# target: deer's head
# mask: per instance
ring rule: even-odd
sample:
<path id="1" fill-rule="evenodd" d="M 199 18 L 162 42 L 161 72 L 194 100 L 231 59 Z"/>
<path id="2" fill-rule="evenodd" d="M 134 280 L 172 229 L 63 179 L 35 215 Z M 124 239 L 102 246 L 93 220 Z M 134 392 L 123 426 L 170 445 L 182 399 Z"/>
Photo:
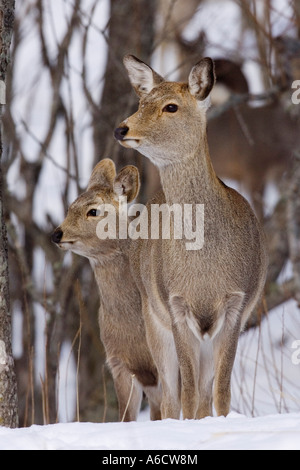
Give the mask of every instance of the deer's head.
<path id="1" fill-rule="evenodd" d="M 54 231 L 51 238 L 61 249 L 68 250 L 91 259 L 96 259 L 109 254 L 116 249 L 116 241 L 109 239 L 100 239 L 97 230 L 98 223 L 106 216 L 105 211 L 106 204 L 115 209 L 116 216 L 120 209 L 120 197 L 127 196 L 127 202 L 131 202 L 138 194 L 140 185 L 139 180 L 139 174 L 137 168 L 133 166 L 125 166 L 117 176 L 115 165 L 111 159 L 104 159 L 96 165 L 93 171 L 86 191 L 77 198 L 70 206 L 66 217 L 62 224 Z"/>
<path id="2" fill-rule="evenodd" d="M 194 153 L 201 143 L 201 138 L 206 134 L 206 111 L 209 106 L 209 96 L 215 82 L 214 64 L 210 58 L 204 58 L 192 68 L 187 83 L 167 82 L 149 66 L 132 55 L 124 57 L 124 64 L 127 69 L 131 83 L 140 99 L 138 111 L 121 123 L 115 131 L 115 137 L 123 147 L 136 149 L 151 160 L 158 166 L 165 166 L 186 158 Z"/>

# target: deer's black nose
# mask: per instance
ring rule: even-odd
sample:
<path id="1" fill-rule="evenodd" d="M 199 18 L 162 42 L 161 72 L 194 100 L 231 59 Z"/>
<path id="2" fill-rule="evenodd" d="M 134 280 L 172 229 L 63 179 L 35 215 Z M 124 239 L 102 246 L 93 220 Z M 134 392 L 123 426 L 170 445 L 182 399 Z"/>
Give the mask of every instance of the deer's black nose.
<path id="1" fill-rule="evenodd" d="M 120 127 L 115 129 L 114 134 L 114 136 L 117 140 L 122 141 L 126 135 L 129 129 L 129 128 L 125 126 L 126 127 Z"/>
<path id="2" fill-rule="evenodd" d="M 57 244 L 60 243 L 63 235 L 63 231 L 59 228 L 58 228 L 52 233 L 51 238 L 51 240 L 55 243 Z"/>

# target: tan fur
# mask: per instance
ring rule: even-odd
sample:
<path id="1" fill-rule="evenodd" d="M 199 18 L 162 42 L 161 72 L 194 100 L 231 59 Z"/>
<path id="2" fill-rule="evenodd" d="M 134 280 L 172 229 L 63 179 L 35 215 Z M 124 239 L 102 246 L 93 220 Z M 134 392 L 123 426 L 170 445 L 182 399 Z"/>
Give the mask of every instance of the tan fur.
<path id="1" fill-rule="evenodd" d="M 53 241 L 57 243 L 60 248 L 72 251 L 89 259 L 100 291 L 101 303 L 99 311 L 99 322 L 101 338 L 105 348 L 108 364 L 112 373 L 119 404 L 119 416 L 126 421 L 136 420 L 140 408 L 143 392 L 148 396 L 152 419 L 160 419 L 160 407 L 161 393 L 157 375 L 157 371 L 146 343 L 145 330 L 142 315 L 141 299 L 135 283 L 130 273 L 129 262 L 126 253 L 130 240 L 100 240 L 96 233 L 96 228 L 101 216 L 96 216 L 87 215 L 91 209 L 96 209 L 101 204 L 113 204 L 118 212 L 119 208 L 118 196 L 126 195 L 129 202 L 135 198 L 139 189 L 139 177 L 137 169 L 131 166 L 125 167 L 117 176 L 114 163 L 110 159 L 105 159 L 96 166 L 93 172 L 86 192 L 80 195 L 69 208 L 67 216 L 63 223 L 56 230 L 52 236 Z M 128 402 L 128 409 L 125 413 Z M 132 394 L 129 400 L 132 388 Z"/>
<path id="2" fill-rule="evenodd" d="M 231 374 L 240 332 L 262 293 L 267 269 L 267 259 L 264 236 L 257 220 L 249 205 L 241 195 L 229 188 L 218 179 L 211 164 L 206 135 L 206 109 L 215 78 L 213 64 L 210 59 L 204 59 L 194 66 L 190 74 L 188 83 L 167 83 L 148 66 L 132 56 L 126 56 L 124 60 L 131 81 L 140 98 L 139 110 L 116 129 L 115 136 L 123 146 L 136 148 L 159 168 L 165 199 L 168 204 L 205 204 L 205 239 L 203 249 L 195 251 L 186 251 L 185 240 L 140 240 L 132 253 L 132 264 L 141 294 L 148 342 L 157 366 L 163 390 L 162 418 L 178 418 L 181 406 L 184 418 L 200 418 L 212 414 L 212 399 L 218 415 L 227 415 L 230 408 Z M 168 104 L 177 104 L 177 112 L 168 112 Z M 164 202 L 164 196 L 162 192 L 154 202 Z"/>

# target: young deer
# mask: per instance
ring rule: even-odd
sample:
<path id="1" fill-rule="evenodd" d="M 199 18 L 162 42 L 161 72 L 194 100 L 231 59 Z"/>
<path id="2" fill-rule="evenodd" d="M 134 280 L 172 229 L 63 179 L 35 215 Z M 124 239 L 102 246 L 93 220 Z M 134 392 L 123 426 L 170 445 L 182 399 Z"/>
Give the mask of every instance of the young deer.
<path id="1" fill-rule="evenodd" d="M 130 274 L 129 261 L 126 252 L 129 240 L 99 239 L 96 232 L 98 223 L 104 215 L 99 210 L 102 204 L 109 204 L 114 205 L 117 214 L 119 210 L 119 196 L 127 196 L 128 203 L 135 198 L 139 190 L 139 177 L 138 170 L 132 166 L 125 166 L 117 176 L 113 161 L 109 159 L 103 159 L 93 170 L 86 192 L 80 195 L 70 207 L 66 219 L 52 234 L 52 239 L 62 250 L 68 250 L 88 258 L 93 269 L 100 293 L 101 301 L 99 312 L 99 322 L 101 339 L 104 345 L 107 357 L 107 362 L 112 373 L 119 404 L 119 416 L 126 421 L 136 420 L 141 404 L 143 390 L 149 401 L 151 413 L 151 419 L 160 419 L 160 408 L 161 392 L 158 383 L 157 371 L 146 342 L 140 295 Z"/>
<path id="2" fill-rule="evenodd" d="M 239 193 L 229 188 L 218 179 L 211 164 L 206 136 L 206 110 L 215 79 L 213 61 L 206 57 L 192 68 L 187 83 L 167 82 L 147 65 L 129 54 L 124 60 L 132 84 L 140 99 L 139 110 L 122 123 L 115 131 L 115 137 L 125 147 L 134 148 L 147 157 L 158 167 L 167 204 L 191 204 L 195 210 L 196 204 L 204 204 L 205 211 L 204 232 L 204 244 L 202 249 L 186 251 L 186 239 L 150 240 L 140 243 L 140 251 L 133 262 L 135 271 L 140 273 L 142 282 L 139 286 L 142 296 L 148 343 L 157 366 L 163 392 L 161 411 L 163 418 L 179 418 L 180 400 L 184 418 L 200 418 L 212 414 L 212 400 L 218 415 L 227 415 L 230 409 L 231 393 L 231 376 L 239 335 L 263 291 L 267 267 L 267 258 L 264 236 L 255 215 L 247 202 Z M 162 194 L 153 202 L 164 201 Z"/>

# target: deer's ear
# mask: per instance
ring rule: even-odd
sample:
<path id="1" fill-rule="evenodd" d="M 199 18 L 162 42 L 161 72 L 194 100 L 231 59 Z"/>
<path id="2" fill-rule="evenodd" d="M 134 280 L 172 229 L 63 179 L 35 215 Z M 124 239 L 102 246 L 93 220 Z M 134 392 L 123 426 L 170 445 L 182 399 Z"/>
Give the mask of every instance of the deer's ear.
<path id="1" fill-rule="evenodd" d="M 124 58 L 124 64 L 127 70 L 131 84 L 139 97 L 143 97 L 150 93 L 152 89 L 164 81 L 164 79 L 158 74 L 149 66 L 134 56 L 132 55 L 126 55 Z"/>
<path id="2" fill-rule="evenodd" d="M 190 73 L 188 83 L 190 92 L 194 97 L 200 101 L 204 101 L 209 95 L 215 83 L 216 78 L 215 73 L 214 62 L 209 58 L 204 58 L 193 67 Z"/>
<path id="3" fill-rule="evenodd" d="M 110 159 L 104 159 L 98 163 L 93 170 L 89 182 L 87 190 L 94 188 L 92 187 L 112 188 L 116 175 L 116 170 L 114 162 Z"/>
<path id="4" fill-rule="evenodd" d="M 140 180 L 139 173 L 138 169 L 134 166 L 129 165 L 123 168 L 119 173 L 115 179 L 113 187 L 115 195 L 118 197 L 122 196 L 126 196 L 128 203 L 133 201 L 137 196 L 139 192 L 140 188 Z"/>

